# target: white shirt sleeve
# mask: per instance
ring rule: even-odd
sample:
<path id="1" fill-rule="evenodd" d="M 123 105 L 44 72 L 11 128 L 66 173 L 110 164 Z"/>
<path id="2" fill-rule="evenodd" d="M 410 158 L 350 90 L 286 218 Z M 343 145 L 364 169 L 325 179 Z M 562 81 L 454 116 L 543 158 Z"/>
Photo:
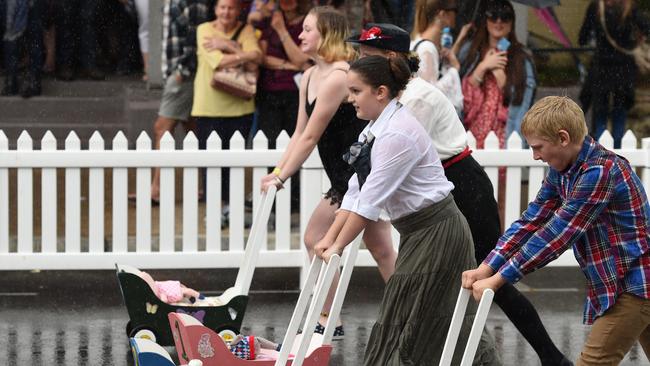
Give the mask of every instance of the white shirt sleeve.
<path id="1" fill-rule="evenodd" d="M 463 107 L 463 98 L 461 82 L 459 74 L 457 69 L 450 67 L 446 71 L 438 81 L 433 83 L 438 89 L 442 91 L 445 96 L 451 101 L 457 111 L 462 111 Z"/>
<path id="2" fill-rule="evenodd" d="M 341 204 L 340 208 L 349 211 L 354 211 L 359 194 L 358 178 L 356 173 L 354 173 L 348 182 L 348 189 L 345 194 Z"/>
<path id="3" fill-rule="evenodd" d="M 419 43 L 416 51 L 420 60 L 419 65 L 418 76 L 431 83 L 435 83 L 439 77 L 439 54 L 437 49 L 433 43 L 429 41 L 423 41 Z"/>

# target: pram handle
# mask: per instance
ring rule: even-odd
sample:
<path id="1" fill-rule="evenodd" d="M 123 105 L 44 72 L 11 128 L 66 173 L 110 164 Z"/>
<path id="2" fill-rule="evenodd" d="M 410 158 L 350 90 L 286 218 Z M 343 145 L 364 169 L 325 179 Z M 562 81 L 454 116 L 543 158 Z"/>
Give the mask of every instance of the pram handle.
<path id="1" fill-rule="evenodd" d="M 296 338 L 296 334 L 301 320 L 309 304 L 308 314 L 303 325 L 303 331 L 300 344 L 292 363 L 292 366 L 301 366 L 304 360 L 308 347 L 313 336 L 312 328 L 316 324 L 319 315 L 324 303 L 335 273 L 339 266 L 340 262 L 340 256 L 335 254 L 330 258 L 329 263 L 325 264 L 321 258 L 314 256 L 303 289 L 300 294 L 281 347 L 280 353 L 275 363 L 275 366 L 285 366 L 288 360 L 289 354 Z M 319 274 L 323 266 L 326 266 L 324 273 L 320 276 L 320 280 L 316 283 Z M 310 304 L 310 297 L 315 290 L 315 292 Z"/>
<path id="2" fill-rule="evenodd" d="M 443 350 L 440 361 L 439 366 L 450 366 L 452 361 L 453 356 L 471 293 L 470 289 L 461 288 L 452 317 L 452 319 Z M 486 322 L 489 311 L 494 295 L 494 291 L 490 289 L 485 289 L 481 298 L 462 359 L 461 366 L 471 366 L 476 353 L 482 332 Z"/>

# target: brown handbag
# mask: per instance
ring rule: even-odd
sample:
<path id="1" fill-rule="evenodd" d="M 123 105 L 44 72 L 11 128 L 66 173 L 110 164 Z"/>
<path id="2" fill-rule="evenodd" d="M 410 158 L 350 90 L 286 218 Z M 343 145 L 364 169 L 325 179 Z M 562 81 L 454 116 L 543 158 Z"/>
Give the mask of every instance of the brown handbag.
<path id="1" fill-rule="evenodd" d="M 247 70 L 245 64 L 241 65 L 215 70 L 212 77 L 211 86 L 216 89 L 246 100 L 253 98 L 256 92 L 257 80 L 257 71 Z M 247 23 L 243 23 L 231 38 L 231 40 L 236 40 Z"/>

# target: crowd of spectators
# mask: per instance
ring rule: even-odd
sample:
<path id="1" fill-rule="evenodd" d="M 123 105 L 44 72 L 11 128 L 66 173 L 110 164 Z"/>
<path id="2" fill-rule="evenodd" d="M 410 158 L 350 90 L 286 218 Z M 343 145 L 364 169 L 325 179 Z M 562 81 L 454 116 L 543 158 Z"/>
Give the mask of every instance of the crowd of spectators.
<path id="1" fill-rule="evenodd" d="M 243 136 L 261 129 L 274 147 L 276 138 L 282 130 L 293 132 L 297 115 L 298 91 L 296 83 L 302 72 L 312 64 L 300 50 L 298 38 L 306 12 L 315 5 L 331 5 L 338 8 L 363 7 L 363 24 L 371 21 L 392 23 L 412 32 L 411 50 L 417 52 L 421 59 L 419 76 L 437 86 L 453 103 L 467 128 L 474 134 L 480 148 L 488 132 L 495 131 L 502 147 L 511 132 L 518 131 L 521 119 L 533 100 L 537 82 L 535 66 L 530 53 L 516 38 L 514 31 L 514 12 L 504 9 L 486 13 L 486 1 L 478 2 L 480 10 L 469 9 L 475 19 L 468 19 L 467 1 L 421 0 L 374 2 L 367 0 L 345 1 L 337 0 L 236 0 L 237 18 L 233 26 L 248 23 L 250 27 L 245 33 L 255 37 L 260 56 L 250 60 L 259 70 L 257 93 L 253 99 L 246 101 L 246 127 L 241 130 Z M 123 75 L 138 74 L 146 81 L 149 38 L 149 0 L 0 0 L 0 32 L 3 36 L 2 61 L 5 76 L 0 95 L 21 95 L 25 98 L 41 94 L 41 80 L 44 74 L 65 81 L 83 78 L 103 80 L 107 74 Z M 592 134 L 597 137 L 607 128 L 607 118 L 611 117 L 617 147 L 625 130 L 626 113 L 634 102 L 634 81 L 637 72 L 632 58 L 618 51 L 607 39 L 598 15 L 598 1 L 594 0 L 588 8 L 579 42 L 583 44 L 595 39 L 596 53 L 580 99 L 584 109 L 593 108 Z M 634 48 L 636 33 L 648 35 L 650 26 L 633 0 L 609 1 L 605 2 L 611 35 L 625 48 Z M 228 104 L 229 96 L 214 90 L 205 80 L 199 80 L 200 92 L 195 94 L 192 109 L 194 117 L 240 117 L 244 115 L 219 107 L 218 115 L 205 111 L 206 106 Z M 441 32 L 448 27 L 457 39 L 452 48 L 441 44 Z M 160 3 L 161 12 L 166 6 L 192 7 L 194 0 L 167 0 Z M 209 10 L 204 21 L 214 21 L 216 0 L 202 1 Z M 195 44 L 185 50 L 202 50 L 202 39 L 197 41 L 191 33 L 189 42 Z M 211 49 L 208 45 L 205 56 L 214 51 L 233 54 L 232 50 L 220 49 L 218 40 Z M 499 51 L 496 43 L 502 38 L 508 39 L 509 50 Z M 183 82 L 196 81 L 193 69 Z M 163 38 L 166 33 L 170 24 L 163 24 Z M 173 127 L 166 123 L 161 133 Z M 205 37 L 218 37 L 218 32 Z"/>
<path id="2" fill-rule="evenodd" d="M 103 80 L 107 72 L 120 75 L 141 73 L 143 65 L 138 39 L 138 19 L 147 19 L 138 13 L 129 11 L 128 0 L 33 0 L 29 1 L 9 0 L 0 0 L 0 32 L 3 36 L 2 58 L 5 72 L 5 82 L 2 89 L 2 95 L 12 95 L 21 94 L 24 98 L 41 94 L 41 81 L 43 74 L 51 74 L 60 80 L 69 81 L 79 78 Z"/>

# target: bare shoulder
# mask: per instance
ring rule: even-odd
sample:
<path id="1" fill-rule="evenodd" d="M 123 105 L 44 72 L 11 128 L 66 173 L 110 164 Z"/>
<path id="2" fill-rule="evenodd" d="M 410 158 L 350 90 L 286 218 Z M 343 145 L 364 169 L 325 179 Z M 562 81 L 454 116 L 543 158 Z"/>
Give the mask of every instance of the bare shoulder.
<path id="1" fill-rule="evenodd" d="M 311 74 L 314 72 L 315 66 L 311 66 L 306 70 L 304 72 L 300 82 L 300 87 L 304 89 L 305 88 L 306 88 L 308 80 L 310 80 Z"/>
<path id="2" fill-rule="evenodd" d="M 321 84 L 319 90 L 319 94 L 324 93 L 330 94 L 334 93 L 336 94 L 347 93 L 347 71 L 339 70 L 331 70 L 325 78 L 320 81 Z"/>
<path id="3" fill-rule="evenodd" d="M 351 64 L 346 61 L 334 61 L 336 62 L 332 63 L 332 70 L 339 70 L 348 71 Z"/>

